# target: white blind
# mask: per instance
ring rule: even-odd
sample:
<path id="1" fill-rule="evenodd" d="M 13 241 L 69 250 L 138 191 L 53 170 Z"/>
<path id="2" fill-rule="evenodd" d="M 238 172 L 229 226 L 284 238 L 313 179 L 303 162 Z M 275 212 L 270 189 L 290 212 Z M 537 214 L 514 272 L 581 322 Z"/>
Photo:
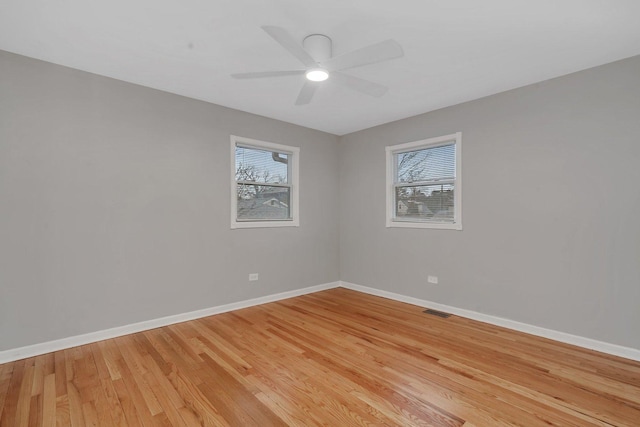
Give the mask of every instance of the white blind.
<path id="1" fill-rule="evenodd" d="M 241 221 L 272 220 L 286 220 L 291 219 L 291 190 L 289 175 L 290 154 L 244 146 L 237 145 L 235 151 L 235 167 L 237 198 L 237 220 Z"/>
<path id="2" fill-rule="evenodd" d="M 396 166 L 397 170 L 396 182 L 424 182 L 448 179 L 450 180 L 455 179 L 455 144 L 451 144 L 401 153 L 396 155 L 397 162 Z"/>
<path id="3" fill-rule="evenodd" d="M 235 160 L 236 174 L 236 180 L 240 182 L 245 181 L 249 181 L 259 183 L 265 183 L 288 184 L 288 170 L 289 154 L 263 150 L 259 149 L 240 146 L 236 146 Z"/>
<path id="4" fill-rule="evenodd" d="M 397 220 L 444 222 L 453 223 L 455 215 L 455 201 L 456 147 L 455 143 L 403 152 L 395 154 L 395 174 L 394 178 L 395 216 Z"/>

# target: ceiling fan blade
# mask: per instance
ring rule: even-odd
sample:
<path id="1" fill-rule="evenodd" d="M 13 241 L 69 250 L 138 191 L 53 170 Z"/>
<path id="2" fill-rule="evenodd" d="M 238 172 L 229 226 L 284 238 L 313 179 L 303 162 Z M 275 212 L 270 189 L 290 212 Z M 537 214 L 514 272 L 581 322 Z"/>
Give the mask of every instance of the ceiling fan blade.
<path id="1" fill-rule="evenodd" d="M 262 78 L 275 77 L 297 75 L 301 75 L 305 73 L 305 70 L 290 70 L 286 71 L 275 71 L 257 72 L 239 73 L 231 74 L 231 77 L 238 79 L 249 79 Z"/>
<path id="2" fill-rule="evenodd" d="M 296 106 L 309 104 L 312 98 L 319 86 L 318 83 L 313 82 L 309 81 L 306 81 L 300 91 L 295 103 Z"/>
<path id="3" fill-rule="evenodd" d="M 330 71 L 341 70 L 377 63 L 404 56 L 404 52 L 401 46 L 395 41 L 391 39 L 362 48 L 342 55 L 337 56 L 326 61 L 321 65 Z"/>
<path id="4" fill-rule="evenodd" d="M 388 91 L 388 87 L 373 82 L 350 75 L 339 72 L 333 72 L 331 75 L 331 80 L 357 91 L 375 97 L 381 97 Z"/>
<path id="5" fill-rule="evenodd" d="M 271 26 L 261 26 L 262 29 L 284 48 L 299 60 L 307 67 L 316 67 L 317 65 L 316 61 L 306 52 L 300 44 L 296 42 L 290 34 L 285 30 L 279 27 Z"/>

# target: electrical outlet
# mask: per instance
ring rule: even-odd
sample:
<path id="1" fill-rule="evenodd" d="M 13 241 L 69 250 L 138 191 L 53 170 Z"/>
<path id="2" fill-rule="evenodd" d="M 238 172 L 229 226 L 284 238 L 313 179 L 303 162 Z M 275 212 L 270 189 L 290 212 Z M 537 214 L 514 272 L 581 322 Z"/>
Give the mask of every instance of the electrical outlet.
<path id="1" fill-rule="evenodd" d="M 253 274 L 249 274 L 249 281 L 258 281 L 259 279 L 259 274 L 257 273 L 251 273 Z"/>
<path id="2" fill-rule="evenodd" d="M 428 276 L 428 283 L 434 284 L 438 284 L 438 277 L 436 276 Z"/>

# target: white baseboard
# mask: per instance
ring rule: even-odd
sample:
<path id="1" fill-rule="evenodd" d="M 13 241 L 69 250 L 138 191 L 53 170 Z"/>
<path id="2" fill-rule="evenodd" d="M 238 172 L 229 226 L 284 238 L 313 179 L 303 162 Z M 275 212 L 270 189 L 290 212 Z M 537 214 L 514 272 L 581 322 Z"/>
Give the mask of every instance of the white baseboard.
<path id="1" fill-rule="evenodd" d="M 213 315 L 250 307 L 334 288 L 341 287 L 394 300 L 450 313 L 463 317 L 535 335 L 593 350 L 633 360 L 640 361 L 640 350 L 578 336 L 481 313 L 403 295 L 378 289 L 342 281 L 338 281 L 242 301 L 136 323 L 109 329 L 61 339 L 8 350 L 0 351 L 0 363 L 5 363 L 99 341 Z"/>
<path id="2" fill-rule="evenodd" d="M 5 363 L 69 348 L 156 328 L 240 309 L 312 293 L 340 286 L 340 282 L 333 282 L 280 293 L 199 310 L 145 321 L 118 327 L 36 344 L 8 350 L 0 351 L 0 363 Z"/>
<path id="3" fill-rule="evenodd" d="M 526 333 L 585 348 L 633 360 L 640 361 L 640 350 L 600 341 L 567 333 L 544 328 L 507 319 L 446 305 L 369 287 L 341 281 L 339 286 L 349 289 L 402 302 L 449 313 L 474 320 L 499 326 Z"/>

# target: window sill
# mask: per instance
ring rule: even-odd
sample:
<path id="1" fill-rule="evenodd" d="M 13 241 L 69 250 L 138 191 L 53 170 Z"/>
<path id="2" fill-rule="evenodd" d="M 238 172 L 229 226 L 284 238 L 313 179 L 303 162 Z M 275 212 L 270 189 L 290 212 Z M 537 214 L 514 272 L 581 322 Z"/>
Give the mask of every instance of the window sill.
<path id="1" fill-rule="evenodd" d="M 299 221 L 296 219 L 292 220 L 282 221 L 232 221 L 231 225 L 231 229 L 254 228 L 267 228 L 290 227 L 299 227 Z"/>
<path id="2" fill-rule="evenodd" d="M 405 221 L 396 221 L 387 219 L 386 228 L 412 228 L 435 229 L 462 230 L 462 223 L 437 223 L 433 222 Z"/>

